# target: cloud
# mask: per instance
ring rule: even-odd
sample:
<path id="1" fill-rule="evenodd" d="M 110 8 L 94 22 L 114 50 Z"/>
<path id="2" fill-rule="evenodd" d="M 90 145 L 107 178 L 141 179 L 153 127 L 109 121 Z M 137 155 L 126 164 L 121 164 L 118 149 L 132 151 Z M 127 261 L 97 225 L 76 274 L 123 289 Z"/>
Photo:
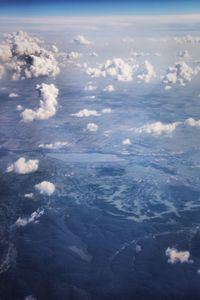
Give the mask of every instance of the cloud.
<path id="1" fill-rule="evenodd" d="M 180 44 L 184 43 L 193 44 L 197 44 L 195 43 L 199 44 L 200 42 L 200 36 L 195 36 L 188 35 L 184 36 L 178 37 L 173 37 L 173 40 L 176 42 Z"/>
<path id="2" fill-rule="evenodd" d="M 0 44 L 0 61 L 4 62 L 8 61 L 12 58 L 12 54 L 10 45 L 8 43 L 4 42 L 5 43 Z"/>
<path id="3" fill-rule="evenodd" d="M 18 218 L 15 223 L 16 226 L 21 226 L 23 227 L 31 223 L 37 223 L 39 218 L 44 214 L 44 210 L 39 210 L 38 208 L 38 210 L 33 212 L 30 217 L 21 218 L 21 217 Z"/>
<path id="4" fill-rule="evenodd" d="M 20 96 L 16 93 L 11 93 L 7 96 L 11 98 L 18 97 Z"/>
<path id="5" fill-rule="evenodd" d="M 53 183 L 46 181 L 44 181 L 40 183 L 35 185 L 35 189 L 39 191 L 41 193 L 39 194 L 47 195 L 49 196 L 53 194 L 55 190 L 55 185 Z"/>
<path id="6" fill-rule="evenodd" d="M 123 146 L 124 145 L 131 145 L 131 142 L 129 138 L 128 138 L 122 141 Z"/>
<path id="7" fill-rule="evenodd" d="M 82 55 L 82 54 L 78 52 L 73 51 L 69 53 L 68 53 L 66 57 L 68 58 L 66 59 L 74 60 L 79 59 Z"/>
<path id="8" fill-rule="evenodd" d="M 11 76 L 11 79 L 16 80 L 35 77 L 44 76 L 56 76 L 60 71 L 56 57 L 54 52 L 44 49 L 46 48 L 41 47 L 42 41 L 34 37 L 29 36 L 26 32 L 22 31 L 18 31 L 7 35 L 6 39 L 0 46 L 0 62 L 2 62 L 5 68 Z"/>
<path id="9" fill-rule="evenodd" d="M 200 120 L 196 120 L 192 118 L 189 118 L 185 120 L 185 124 L 192 127 L 200 127 Z"/>
<path id="10" fill-rule="evenodd" d="M 98 54 L 95 52 L 92 52 L 88 53 L 89 56 L 98 57 Z"/>
<path id="11" fill-rule="evenodd" d="M 136 77 L 140 80 L 146 82 L 144 83 L 148 83 L 156 77 L 155 70 L 154 72 L 154 67 L 149 63 L 150 62 L 146 60 L 142 65 L 140 68 L 141 70 L 140 69 L 138 76 Z"/>
<path id="12" fill-rule="evenodd" d="M 166 85 L 165 88 L 165 90 L 170 90 L 172 87 L 168 85 Z"/>
<path id="13" fill-rule="evenodd" d="M 52 45 L 52 49 L 54 53 L 58 53 L 59 51 L 56 45 Z"/>
<path id="14" fill-rule="evenodd" d="M 105 113 L 111 113 L 112 111 L 112 109 L 110 108 L 105 108 L 100 111 L 104 114 Z"/>
<path id="15" fill-rule="evenodd" d="M 178 58 L 179 57 L 183 59 L 190 59 L 191 57 L 188 51 L 189 50 L 182 50 L 184 51 L 180 51 L 178 54 Z"/>
<path id="16" fill-rule="evenodd" d="M 167 72 L 163 79 L 163 83 L 168 84 L 179 84 L 183 86 L 188 82 L 192 80 L 193 76 L 196 75 L 196 71 L 195 71 L 183 61 L 181 61 L 176 63 L 175 64 L 175 65 L 167 70 Z"/>
<path id="17" fill-rule="evenodd" d="M 115 89 L 113 85 L 107 85 L 104 89 L 105 92 L 111 92 L 115 91 Z"/>
<path id="18" fill-rule="evenodd" d="M 136 64 L 131 64 L 120 58 L 115 58 L 111 60 L 106 60 L 105 64 L 101 64 L 96 68 L 89 68 L 91 67 L 86 68 L 86 74 L 92 77 L 110 77 L 118 81 L 122 81 L 126 82 L 127 81 L 131 81 L 133 78 L 133 74 L 139 66 Z"/>
<path id="19" fill-rule="evenodd" d="M 57 110 L 57 98 L 59 91 L 54 84 L 47 84 L 43 83 L 41 84 L 36 86 L 37 91 L 38 90 L 41 97 L 40 103 L 40 107 L 39 108 L 35 110 L 29 109 L 25 109 L 21 114 L 21 116 L 24 122 L 31 122 L 34 120 L 44 120 L 49 118 L 55 115 Z"/>
<path id="20" fill-rule="evenodd" d="M 30 173 L 35 172 L 38 170 L 39 164 L 39 160 L 27 160 L 23 157 L 21 157 L 15 162 L 9 166 L 8 167 L 6 171 L 9 172 L 14 172 L 20 174 L 26 174 Z"/>
<path id="21" fill-rule="evenodd" d="M 32 199 L 34 195 L 33 193 L 28 193 L 23 196 L 26 198 Z"/>
<path id="22" fill-rule="evenodd" d="M 148 124 L 141 127 L 135 129 L 136 132 L 141 133 L 146 133 L 155 135 L 168 134 L 169 134 L 176 130 L 177 126 L 178 126 L 182 123 L 180 122 L 176 122 L 167 124 L 160 122 L 153 122 L 155 123 Z"/>
<path id="23" fill-rule="evenodd" d="M 41 144 L 37 147 L 41 148 L 48 149 L 57 149 L 64 148 L 70 145 L 69 144 L 68 142 L 56 142 L 54 143 L 45 144 Z"/>
<path id="24" fill-rule="evenodd" d="M 174 264 L 179 262 L 180 263 L 191 263 L 194 261 L 190 260 L 190 252 L 188 251 L 179 251 L 175 248 L 172 248 L 168 247 L 165 252 L 166 256 L 169 258 L 168 261 L 169 263 Z"/>
<path id="25" fill-rule="evenodd" d="M 5 73 L 5 69 L 4 66 L 0 65 L 0 79 L 2 79 Z"/>
<path id="26" fill-rule="evenodd" d="M 139 245 L 137 244 L 135 248 L 136 253 L 139 254 L 142 250 L 142 249 L 141 245 Z"/>
<path id="27" fill-rule="evenodd" d="M 86 128 L 87 128 L 88 131 L 94 132 L 98 130 L 98 125 L 94 123 L 88 123 Z"/>
<path id="28" fill-rule="evenodd" d="M 146 55 L 148 55 L 143 52 L 138 52 L 132 51 L 130 54 L 131 56 L 136 57 L 141 57 Z"/>
<path id="29" fill-rule="evenodd" d="M 24 298 L 26 299 L 23 300 L 37 300 L 37 298 L 36 298 L 31 295 L 30 295 Z"/>
<path id="30" fill-rule="evenodd" d="M 85 86 L 84 90 L 87 91 L 93 91 L 97 89 L 97 86 L 94 85 L 90 83 L 89 83 Z"/>
<path id="31" fill-rule="evenodd" d="M 92 42 L 87 39 L 82 35 L 79 35 L 75 37 L 72 41 L 72 43 L 79 45 L 90 45 L 94 43 Z"/>
<path id="32" fill-rule="evenodd" d="M 16 108 L 17 111 L 19 111 L 23 110 L 23 106 L 19 105 L 17 105 Z"/>
<path id="33" fill-rule="evenodd" d="M 81 110 L 77 113 L 71 114 L 71 116 L 82 118 L 83 117 L 97 116 L 101 116 L 100 115 L 96 110 L 92 110 L 85 109 Z"/>

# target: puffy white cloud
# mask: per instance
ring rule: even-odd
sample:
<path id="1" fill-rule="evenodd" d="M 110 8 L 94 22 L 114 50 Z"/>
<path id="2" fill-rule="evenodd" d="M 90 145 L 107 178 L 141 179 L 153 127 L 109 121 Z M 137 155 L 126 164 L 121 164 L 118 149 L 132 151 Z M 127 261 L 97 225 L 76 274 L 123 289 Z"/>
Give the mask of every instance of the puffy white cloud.
<path id="1" fill-rule="evenodd" d="M 40 183 L 35 185 L 35 189 L 39 191 L 41 193 L 39 194 L 47 195 L 49 196 L 53 194 L 55 190 L 55 185 L 53 183 L 46 181 L 44 181 Z"/>
<path id="2" fill-rule="evenodd" d="M 156 77 L 155 70 L 154 72 L 154 67 L 149 63 L 150 62 L 146 60 L 142 65 L 140 68 L 139 73 L 137 77 L 140 80 L 146 82 L 144 83 L 149 83 L 150 81 Z"/>
<path id="3" fill-rule="evenodd" d="M 123 146 L 124 145 L 131 145 L 131 142 L 129 138 L 128 138 L 122 141 Z"/>
<path id="4" fill-rule="evenodd" d="M 108 92 L 112 92 L 116 90 L 115 89 L 113 85 L 107 85 L 104 89 L 104 91 Z"/>
<path id="5" fill-rule="evenodd" d="M 196 120 L 192 118 L 189 118 L 185 120 L 185 124 L 192 127 L 200 127 L 200 120 Z"/>
<path id="6" fill-rule="evenodd" d="M 93 100 L 97 97 L 94 95 L 90 95 L 92 96 L 87 96 L 88 99 Z"/>
<path id="7" fill-rule="evenodd" d="M 34 195 L 33 193 L 28 193 L 23 196 L 26 198 L 32 199 Z"/>
<path id="8" fill-rule="evenodd" d="M 11 98 L 18 97 L 20 96 L 16 93 L 11 93 L 7 96 Z"/>
<path id="9" fill-rule="evenodd" d="M 56 45 L 52 45 L 52 49 L 54 53 L 58 53 L 59 51 Z"/>
<path id="10" fill-rule="evenodd" d="M 88 123 L 86 128 L 87 128 L 88 131 L 94 132 L 98 130 L 98 125 L 94 123 Z"/>
<path id="11" fill-rule="evenodd" d="M 85 109 L 81 110 L 78 112 L 70 115 L 72 116 L 81 118 L 82 117 L 98 116 L 100 116 L 100 115 L 96 110 L 92 110 Z"/>
<path id="12" fill-rule="evenodd" d="M 95 52 L 92 52 L 88 53 L 89 56 L 98 57 L 98 54 Z"/>
<path id="13" fill-rule="evenodd" d="M 170 90 L 172 87 L 168 85 L 166 85 L 165 88 L 165 90 Z"/>
<path id="14" fill-rule="evenodd" d="M 175 248 L 172 248 L 168 247 L 165 252 L 166 256 L 169 258 L 168 261 L 169 263 L 174 264 L 179 262 L 182 263 L 191 263 L 194 261 L 190 260 L 190 252 L 188 251 L 179 251 Z"/>
<path id="15" fill-rule="evenodd" d="M 70 145 L 69 144 L 68 142 L 56 142 L 54 143 L 45 144 L 41 144 L 37 147 L 41 148 L 48 149 L 57 149 L 64 148 Z"/>
<path id="16" fill-rule="evenodd" d="M 38 210 L 33 212 L 30 217 L 21 218 L 21 217 L 18 218 L 15 223 L 16 226 L 21 226 L 23 227 L 31 223 L 37 223 L 39 218 L 44 214 L 44 210 L 39 210 L 38 208 Z"/>
<path id="17" fill-rule="evenodd" d="M 86 74 L 92 77 L 106 77 L 108 76 L 116 80 L 121 81 L 131 81 L 133 78 L 133 74 L 139 66 L 136 64 L 129 63 L 124 60 L 120 58 L 115 58 L 111 60 L 107 60 L 104 64 L 100 64 L 97 68 L 86 68 Z"/>
<path id="18" fill-rule="evenodd" d="M 67 59 L 73 60 L 78 59 L 82 56 L 82 54 L 78 52 L 73 51 L 67 54 Z"/>
<path id="19" fill-rule="evenodd" d="M 54 116 L 57 110 L 57 98 L 59 91 L 54 84 L 48 84 L 42 83 L 41 85 L 37 85 L 36 88 L 38 90 L 41 97 L 40 103 L 40 107 L 39 108 L 35 110 L 29 109 L 25 109 L 21 114 L 21 116 L 24 122 L 31 122 L 34 120 L 44 120 Z"/>
<path id="20" fill-rule="evenodd" d="M 23 106 L 19 105 L 17 105 L 16 108 L 17 111 L 19 111 L 23 110 Z"/>
<path id="21" fill-rule="evenodd" d="M 112 109 L 111 111 L 111 108 L 105 108 L 100 111 L 102 112 L 97 112 L 96 110 L 92 110 L 84 109 L 79 111 L 79 112 L 72 114 L 70 115 L 72 116 L 80 118 L 85 117 L 89 117 L 93 116 L 98 117 L 96 116 L 101 116 L 101 114 L 107 113 L 111 113 Z"/>
<path id="22" fill-rule="evenodd" d="M 87 39 L 82 35 L 79 35 L 75 37 L 72 41 L 72 43 L 79 45 L 90 45 L 94 43 L 92 42 Z"/>
<path id="23" fill-rule="evenodd" d="M 112 109 L 110 108 L 105 108 L 100 111 L 104 114 L 105 113 L 111 113 L 112 111 Z"/>
<path id="24" fill-rule="evenodd" d="M 4 68 L 10 73 L 13 80 L 43 76 L 56 76 L 60 71 L 54 52 L 49 51 L 41 47 L 42 42 L 38 39 L 34 37 L 29 36 L 26 32 L 20 31 L 7 35 L 6 41 L 0 44 L 0 62 L 4 62 Z"/>
<path id="25" fill-rule="evenodd" d="M 89 83 L 85 86 L 84 90 L 87 91 L 93 91 L 97 89 L 97 86 L 92 84 L 93 83 Z"/>
<path id="26" fill-rule="evenodd" d="M 176 63 L 175 64 L 174 66 L 169 68 L 166 74 L 163 79 L 163 83 L 168 84 L 175 84 L 177 83 L 181 85 L 186 85 L 184 84 L 192 80 L 193 76 L 196 75 L 196 71 L 195 71 L 183 61 L 181 61 Z"/>
<path id="27" fill-rule="evenodd" d="M 14 172 L 20 174 L 26 174 L 30 173 L 35 172 L 38 170 L 39 164 L 39 160 L 27 160 L 23 157 L 21 157 L 15 162 L 9 166 L 8 167 L 6 171 L 9 172 Z"/>
<path id="28" fill-rule="evenodd" d="M 141 133 L 146 133 L 156 135 L 166 134 L 170 134 L 174 131 L 176 130 L 177 126 L 181 124 L 181 122 L 176 122 L 167 124 L 160 122 L 153 122 L 155 123 L 148 124 L 141 127 L 135 129 L 136 132 Z"/>
<path id="29" fill-rule="evenodd" d="M 188 51 L 189 50 L 182 50 L 184 51 L 180 51 L 178 54 L 178 58 L 179 57 L 183 59 L 190 59 L 191 57 Z"/>

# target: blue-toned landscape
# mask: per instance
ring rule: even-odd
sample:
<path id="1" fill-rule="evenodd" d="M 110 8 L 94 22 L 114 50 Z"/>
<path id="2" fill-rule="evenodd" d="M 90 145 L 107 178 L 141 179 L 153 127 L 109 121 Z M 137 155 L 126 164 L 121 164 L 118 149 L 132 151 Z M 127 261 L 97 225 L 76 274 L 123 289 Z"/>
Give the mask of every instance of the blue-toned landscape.
<path id="1" fill-rule="evenodd" d="M 200 16 L 198 12 L 169 15 L 159 13 L 143 16 L 137 11 L 136 17 L 129 13 L 124 16 L 112 15 L 106 16 L 61 16 L 56 15 L 19 16 L 1 15 L 0 20 L 0 224 L 0 300 L 185 300 L 200 300 L 200 95 Z"/>

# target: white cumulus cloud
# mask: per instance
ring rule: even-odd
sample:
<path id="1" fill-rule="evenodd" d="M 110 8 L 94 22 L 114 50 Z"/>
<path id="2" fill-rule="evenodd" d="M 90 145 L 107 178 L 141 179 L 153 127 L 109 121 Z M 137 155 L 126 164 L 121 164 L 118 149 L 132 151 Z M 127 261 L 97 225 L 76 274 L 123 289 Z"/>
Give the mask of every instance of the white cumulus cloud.
<path id="1" fill-rule="evenodd" d="M 20 96 L 16 93 L 13 92 L 9 94 L 8 97 L 13 98 L 18 97 Z"/>
<path id="2" fill-rule="evenodd" d="M 94 123 L 88 123 L 87 126 L 87 130 L 93 132 L 97 131 L 98 129 L 98 125 Z"/>
<path id="3" fill-rule="evenodd" d="M 131 140 L 128 138 L 122 141 L 123 146 L 124 145 L 131 145 Z"/>
<path id="4" fill-rule="evenodd" d="M 53 183 L 46 181 L 44 181 L 40 183 L 35 185 L 35 189 L 39 191 L 41 193 L 39 194 L 47 195 L 49 196 L 53 194 L 55 190 L 55 185 Z"/>
<path id="5" fill-rule="evenodd" d="M 113 85 L 107 85 L 104 89 L 104 91 L 108 92 L 112 92 L 116 90 L 115 89 Z"/>
<path id="6" fill-rule="evenodd" d="M 85 37 L 83 35 L 79 35 L 75 37 L 72 41 L 72 43 L 79 45 L 89 45 L 93 44 L 93 42 L 89 40 Z"/>
<path id="7" fill-rule="evenodd" d="M 54 84 L 48 84 L 42 83 L 41 85 L 37 85 L 36 88 L 38 90 L 41 97 L 40 103 L 40 107 L 39 108 L 35 110 L 29 109 L 25 109 L 21 114 L 21 116 L 24 122 L 31 122 L 34 120 L 44 120 L 54 116 L 57 110 L 57 98 L 59 91 Z"/>
<path id="8" fill-rule="evenodd" d="M 70 115 L 72 116 L 81 118 L 84 117 L 96 116 L 100 116 L 100 115 L 96 110 L 92 110 L 85 109 L 81 110 L 78 112 Z"/>
<path id="9" fill-rule="evenodd" d="M 119 81 L 130 81 L 133 79 L 133 75 L 136 70 L 139 66 L 137 64 L 129 63 L 124 60 L 120 58 L 115 58 L 111 60 L 106 60 L 105 64 L 100 64 L 99 66 L 95 68 L 91 68 L 91 67 L 86 68 L 86 74 L 92 77 L 107 77 L 107 76 Z"/>
<path id="10" fill-rule="evenodd" d="M 196 72 L 189 66 L 184 61 L 180 61 L 180 62 L 175 63 L 175 65 L 167 70 L 167 72 L 163 79 L 163 83 L 167 84 L 176 84 L 176 83 L 184 86 L 187 82 L 191 81 L 192 79 L 196 74 Z"/>
<path id="11" fill-rule="evenodd" d="M 42 42 L 38 39 L 30 36 L 24 31 L 21 31 L 8 34 L 6 39 L 0 46 L 0 62 L 2 62 L 5 68 L 11 76 L 11 79 L 16 80 L 27 78 L 37 77 L 42 76 L 56 76 L 60 71 L 56 57 L 54 52 L 47 50 L 41 46 Z"/>
<path id="12" fill-rule="evenodd" d="M 38 146 L 39 148 L 50 149 L 57 149 L 64 148 L 70 145 L 69 144 L 68 142 L 54 142 L 56 143 L 43 144 L 43 143 Z"/>
<path id="13" fill-rule="evenodd" d="M 178 126 L 182 123 L 180 122 L 168 123 L 168 124 L 160 122 L 154 122 L 135 129 L 136 132 L 141 133 L 146 133 L 155 135 L 168 134 L 169 134 L 176 130 L 177 126 Z"/>
<path id="14" fill-rule="evenodd" d="M 154 68 L 150 63 L 150 62 L 146 60 L 142 65 L 140 68 L 139 73 L 137 77 L 140 80 L 146 82 L 144 83 L 148 83 L 156 77 L 156 74 Z"/>
<path id="15" fill-rule="evenodd" d="M 39 218 L 44 214 L 44 210 L 41 210 L 37 209 L 39 210 L 35 211 L 28 217 L 21 218 L 21 217 L 18 218 L 15 223 L 16 226 L 21 226 L 23 227 L 31 223 L 37 223 Z"/>
<path id="16" fill-rule="evenodd" d="M 200 120 L 196 120 L 192 118 L 189 118 L 185 120 L 185 124 L 192 127 L 200 127 Z"/>
<path id="17" fill-rule="evenodd" d="M 87 91 L 93 91 L 97 89 L 97 86 L 92 84 L 93 83 L 89 83 L 85 86 L 84 90 Z"/>
<path id="18" fill-rule="evenodd" d="M 191 263 L 194 261 L 190 260 L 190 252 L 188 251 L 179 251 L 175 248 L 172 248 L 168 247 L 165 252 L 165 253 L 168 258 L 168 262 L 172 264 L 179 263 L 177 262 L 182 263 Z"/>
<path id="19" fill-rule="evenodd" d="M 6 171 L 9 172 L 14 172 L 20 174 L 26 174 L 30 173 L 35 172 L 38 170 L 39 164 L 39 160 L 27 160 L 23 157 L 22 157 L 17 160 L 17 161 L 10 165 L 8 167 Z"/>

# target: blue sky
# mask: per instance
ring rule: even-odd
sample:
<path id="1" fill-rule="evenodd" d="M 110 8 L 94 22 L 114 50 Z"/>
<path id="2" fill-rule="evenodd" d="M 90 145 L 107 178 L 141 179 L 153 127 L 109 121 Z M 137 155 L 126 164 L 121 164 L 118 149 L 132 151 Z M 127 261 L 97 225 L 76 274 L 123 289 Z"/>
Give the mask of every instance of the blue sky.
<path id="1" fill-rule="evenodd" d="M 197 13 L 200 12 L 200 0 L 123 0 L 75 0 L 71 1 L 67 0 L 0 0 L 0 15 L 8 15 L 27 16 L 25 15 L 41 16 L 56 15 L 54 16 L 65 15 L 156 15 Z"/>

